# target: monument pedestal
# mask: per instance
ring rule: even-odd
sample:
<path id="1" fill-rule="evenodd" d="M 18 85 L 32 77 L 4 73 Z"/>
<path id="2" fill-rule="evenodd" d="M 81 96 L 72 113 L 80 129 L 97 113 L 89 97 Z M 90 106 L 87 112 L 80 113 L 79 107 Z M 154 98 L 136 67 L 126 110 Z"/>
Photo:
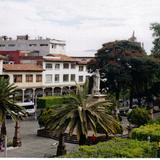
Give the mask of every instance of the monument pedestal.
<path id="1" fill-rule="evenodd" d="M 98 95 L 93 95 L 93 98 L 97 101 L 105 101 L 107 96 L 103 94 L 96 94 Z"/>
<path id="2" fill-rule="evenodd" d="M 103 94 L 96 94 L 94 95 L 88 95 L 88 97 L 93 97 L 93 100 L 96 101 L 105 101 L 107 96 Z"/>

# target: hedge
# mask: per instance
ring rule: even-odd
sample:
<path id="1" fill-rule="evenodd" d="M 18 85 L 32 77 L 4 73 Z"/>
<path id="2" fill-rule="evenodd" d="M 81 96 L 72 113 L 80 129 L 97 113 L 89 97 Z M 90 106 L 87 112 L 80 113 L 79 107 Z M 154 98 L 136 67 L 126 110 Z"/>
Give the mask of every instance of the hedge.
<path id="1" fill-rule="evenodd" d="M 148 110 L 144 109 L 146 108 L 141 108 L 137 107 L 139 108 L 134 108 L 132 111 L 127 114 L 127 118 L 129 122 L 138 126 L 144 125 L 145 124 L 149 122 L 150 119 L 151 121 L 151 118 L 150 118 Z"/>
<path id="2" fill-rule="evenodd" d="M 159 116 L 156 120 L 152 120 L 147 123 L 149 124 L 160 124 L 160 118 Z"/>
<path id="3" fill-rule="evenodd" d="M 101 142 L 96 145 L 88 146 L 82 146 L 80 147 L 78 152 L 71 153 L 64 156 L 66 158 L 146 158 L 144 157 L 148 158 L 152 157 L 152 158 L 156 156 L 156 151 L 157 147 L 155 143 L 148 142 L 144 141 L 140 141 L 131 139 L 119 138 L 115 138 L 107 142 Z"/>
<path id="4" fill-rule="evenodd" d="M 52 114 L 56 111 L 52 108 L 47 108 L 42 111 L 41 112 L 39 116 L 37 117 L 38 119 L 38 123 L 40 127 L 41 129 L 41 127 L 45 127 L 46 125 L 47 120 L 50 114 Z"/>
<path id="5" fill-rule="evenodd" d="M 150 137 L 150 141 L 155 141 L 159 142 L 160 140 L 160 124 L 147 124 L 149 125 L 142 126 L 138 128 L 133 129 L 132 133 L 131 135 L 133 139 L 144 140 L 148 140 L 149 135 Z"/>
<path id="6" fill-rule="evenodd" d="M 37 108 L 41 108 L 54 107 L 56 105 L 60 105 L 65 103 L 70 99 L 65 96 L 47 96 L 45 97 L 41 97 L 37 98 Z"/>

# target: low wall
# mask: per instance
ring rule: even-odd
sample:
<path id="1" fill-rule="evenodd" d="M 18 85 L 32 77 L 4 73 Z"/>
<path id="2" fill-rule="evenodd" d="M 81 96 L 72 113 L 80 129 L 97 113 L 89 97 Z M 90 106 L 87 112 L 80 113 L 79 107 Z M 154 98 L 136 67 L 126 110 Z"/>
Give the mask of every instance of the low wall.
<path id="1" fill-rule="evenodd" d="M 50 138 L 54 139 L 58 141 L 58 137 L 55 133 L 54 131 L 50 131 L 45 129 L 40 129 L 38 130 L 37 131 L 37 136 L 46 137 L 46 138 Z M 77 136 L 75 135 L 70 136 L 68 133 L 64 133 L 64 141 L 68 143 L 77 144 L 78 144 Z M 107 139 L 106 136 L 103 134 L 96 137 L 96 139 L 95 144 L 102 141 L 106 141 L 110 139 L 109 136 Z M 87 140 L 87 145 L 93 144 L 90 140 L 89 136 Z"/>

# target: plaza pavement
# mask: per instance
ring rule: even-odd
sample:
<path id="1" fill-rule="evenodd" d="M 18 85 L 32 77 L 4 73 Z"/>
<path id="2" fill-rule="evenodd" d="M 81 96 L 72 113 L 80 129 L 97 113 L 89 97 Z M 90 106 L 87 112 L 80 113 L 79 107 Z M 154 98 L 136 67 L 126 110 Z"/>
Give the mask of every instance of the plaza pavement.
<path id="1" fill-rule="evenodd" d="M 56 152 L 58 141 L 57 141 L 53 139 L 40 137 L 36 136 L 37 132 L 37 130 L 39 127 L 38 122 L 32 119 L 27 119 L 29 120 L 21 121 L 20 124 L 20 131 L 22 143 L 22 146 L 18 148 L 15 148 L 11 150 L 8 150 L 8 156 L 6 157 L 12 157 L 31 158 L 41 158 L 46 157 L 50 155 L 56 155 Z M 11 120 L 7 120 L 6 127 L 7 125 L 7 133 L 9 141 L 12 141 L 14 134 L 14 129 L 15 123 Z M 72 152 L 78 149 L 78 145 L 75 144 L 65 143 L 66 145 L 67 152 Z M 126 117 L 123 117 L 122 125 L 124 129 L 124 130 L 123 134 L 127 134 L 126 126 L 128 125 L 128 122 Z M 160 116 L 160 112 L 155 114 L 154 113 L 154 118 L 158 118 Z M 0 152 L 0 157 L 4 157 L 4 152 Z"/>
<path id="2" fill-rule="evenodd" d="M 30 120 L 21 121 L 20 124 L 20 131 L 22 143 L 22 146 L 17 148 L 13 148 L 13 149 L 7 151 L 7 157 L 11 157 L 32 158 L 42 158 L 51 155 L 56 155 L 56 152 L 58 141 L 49 138 L 45 138 L 36 136 L 37 130 L 39 127 L 37 121 L 33 120 L 30 119 Z M 10 141 L 12 141 L 14 134 L 14 127 L 15 123 L 11 120 L 7 120 L 7 125 L 6 123 L 7 129 L 7 133 L 9 142 Z M 71 152 L 79 148 L 78 147 L 78 146 L 79 145 L 66 143 L 66 146 L 67 152 Z M 4 152 L 0 152 L 0 157 L 4 157 Z"/>

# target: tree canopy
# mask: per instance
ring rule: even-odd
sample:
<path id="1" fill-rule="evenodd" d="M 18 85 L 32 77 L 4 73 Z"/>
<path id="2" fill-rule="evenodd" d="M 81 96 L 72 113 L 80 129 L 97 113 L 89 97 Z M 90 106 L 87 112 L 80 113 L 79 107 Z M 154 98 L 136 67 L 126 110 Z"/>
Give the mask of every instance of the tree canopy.
<path id="1" fill-rule="evenodd" d="M 92 97 L 88 97 L 88 90 L 86 84 L 82 89 L 78 84 L 77 87 L 77 94 L 73 94 L 67 95 L 71 98 L 69 102 L 61 106 L 56 108 L 54 113 L 49 115 L 46 126 L 48 129 L 56 131 L 58 135 L 59 134 L 63 133 L 67 130 L 68 133 L 71 134 L 74 132 L 76 133 L 80 145 L 85 144 L 88 133 L 89 130 L 93 131 L 96 135 L 97 131 L 97 124 L 99 124 L 106 132 L 107 133 L 113 133 L 111 134 L 117 133 L 122 130 L 118 122 L 112 116 L 108 114 L 108 110 L 107 108 L 110 104 L 111 103 L 105 100 L 101 101 L 94 100 Z"/>
<path id="2" fill-rule="evenodd" d="M 141 45 L 136 42 L 132 42 L 124 40 L 125 41 L 120 41 L 110 42 L 103 45 L 102 48 L 97 51 L 94 61 L 90 61 L 92 62 L 88 65 L 89 70 L 93 72 L 96 70 L 94 69 L 100 69 L 101 79 L 105 79 L 107 80 L 102 87 L 107 88 L 109 92 L 115 94 L 117 101 L 118 101 L 121 93 L 125 91 L 128 91 L 130 100 L 130 106 L 132 106 L 132 99 L 136 97 L 139 101 L 139 105 L 140 105 L 142 97 L 144 97 L 148 99 L 148 100 L 156 93 L 160 93 L 159 87 L 158 86 L 156 91 L 155 93 L 156 86 L 155 88 L 155 84 L 159 86 L 159 82 L 160 80 L 159 78 L 160 64 L 158 60 L 152 57 L 150 57 L 146 55 L 144 50 L 141 46 Z"/>
<path id="3" fill-rule="evenodd" d="M 152 54 L 157 57 L 158 56 L 159 58 L 160 54 L 160 23 L 152 23 L 150 27 L 151 30 L 153 30 L 153 34 L 152 35 L 154 39 L 153 41 L 153 45 L 154 45 L 151 51 Z"/>

